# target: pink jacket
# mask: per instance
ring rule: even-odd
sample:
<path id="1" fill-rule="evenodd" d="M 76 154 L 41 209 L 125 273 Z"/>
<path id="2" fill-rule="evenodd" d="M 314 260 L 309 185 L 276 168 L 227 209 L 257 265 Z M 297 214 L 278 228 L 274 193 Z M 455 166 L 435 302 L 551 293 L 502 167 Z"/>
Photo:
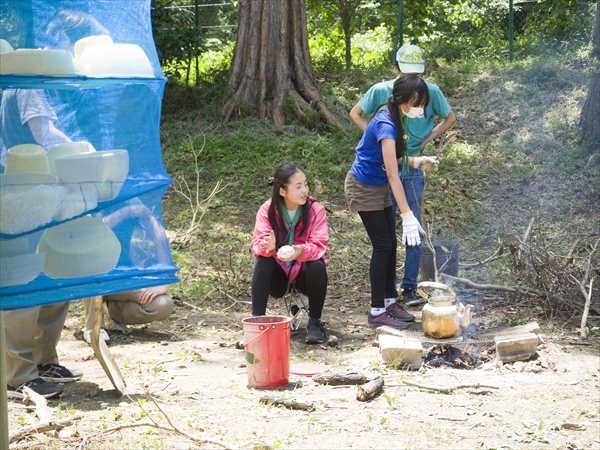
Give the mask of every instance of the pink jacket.
<path id="1" fill-rule="evenodd" d="M 300 271 L 302 262 L 318 260 L 324 257 L 328 246 L 328 226 L 325 208 L 312 197 L 310 195 L 308 200 L 312 202 L 309 212 L 309 229 L 299 235 L 297 230 L 294 237 L 294 245 L 298 245 L 302 247 L 302 252 L 294 264 L 286 267 L 286 263 L 276 258 L 276 260 L 286 273 L 290 272 L 288 277 L 290 281 L 294 281 Z M 266 252 L 263 243 L 263 239 L 268 237 L 273 228 L 270 223 L 268 217 L 268 209 L 271 203 L 270 197 L 266 202 L 262 204 L 257 213 L 255 227 L 252 240 L 250 247 L 255 257 L 276 257 L 277 248 L 270 252 Z M 326 258 L 324 263 L 328 264 Z"/>

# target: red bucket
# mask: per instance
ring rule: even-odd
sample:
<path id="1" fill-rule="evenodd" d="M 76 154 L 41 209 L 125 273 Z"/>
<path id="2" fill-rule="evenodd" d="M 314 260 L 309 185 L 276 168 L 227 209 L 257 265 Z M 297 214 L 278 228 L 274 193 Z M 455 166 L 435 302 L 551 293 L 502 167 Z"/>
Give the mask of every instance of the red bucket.
<path id="1" fill-rule="evenodd" d="M 289 378 L 290 343 L 290 328 L 291 318 L 283 316 L 260 316 L 243 319 L 245 355 L 247 363 L 248 386 L 258 388 L 269 388 L 282 386 L 288 384 Z"/>

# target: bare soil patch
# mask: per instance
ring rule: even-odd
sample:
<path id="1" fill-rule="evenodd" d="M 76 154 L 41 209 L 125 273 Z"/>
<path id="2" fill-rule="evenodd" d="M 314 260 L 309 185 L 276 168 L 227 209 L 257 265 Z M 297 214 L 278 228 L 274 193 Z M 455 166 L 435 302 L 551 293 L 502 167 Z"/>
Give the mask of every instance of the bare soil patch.
<path id="1" fill-rule="evenodd" d="M 243 330 L 241 320 L 249 315 L 249 307 L 240 304 L 221 312 L 178 306 L 169 321 L 131 329 L 128 334 L 112 332 L 109 347 L 127 382 L 126 396 L 118 396 L 81 333 L 81 306 L 74 302 L 59 347 L 62 364 L 83 368 L 83 380 L 66 385 L 63 397 L 48 404 L 56 420 L 81 411 L 85 415 L 72 426 L 52 435 L 34 434 L 10 448 L 109 449 L 137 448 L 159 449 L 219 448 L 218 440 L 233 448 L 353 448 L 546 448 L 597 449 L 600 445 L 600 366 L 598 334 L 585 343 L 578 341 L 574 325 L 558 329 L 551 323 L 539 321 L 544 341 L 531 361 L 502 364 L 494 360 L 494 347 L 478 349 L 480 353 L 487 352 L 490 358 L 472 370 L 424 366 L 418 371 L 398 370 L 382 365 L 374 343 L 375 331 L 366 326 L 367 300 L 327 305 L 323 316 L 328 332 L 338 337 L 337 347 L 304 344 L 304 330 L 291 338 L 291 362 L 327 362 L 335 372 L 357 371 L 371 377 L 384 376 L 384 393 L 368 402 L 356 401 L 357 386 L 326 386 L 315 383 L 311 378 L 291 375 L 289 385 L 278 389 L 248 389 L 244 352 L 234 347 Z M 502 326 L 531 315 L 511 299 L 498 297 L 476 303 L 474 319 L 478 328 Z M 10 401 L 8 407 L 11 433 L 38 421 L 32 411 L 17 401 Z M 457 389 L 448 395 L 403 384 L 404 380 L 443 387 L 464 384 L 496 385 L 499 389 Z M 265 395 L 314 403 L 315 411 L 296 410 L 260 403 L 260 398 Z M 169 421 L 182 432 L 210 442 L 203 444 L 152 425 L 152 421 L 169 428 Z M 283 303 L 270 301 L 270 314 L 285 314 Z M 163 412 L 148 398 L 147 389 Z M 420 306 L 409 309 L 419 317 Z M 418 319 L 411 329 L 421 329 Z"/>

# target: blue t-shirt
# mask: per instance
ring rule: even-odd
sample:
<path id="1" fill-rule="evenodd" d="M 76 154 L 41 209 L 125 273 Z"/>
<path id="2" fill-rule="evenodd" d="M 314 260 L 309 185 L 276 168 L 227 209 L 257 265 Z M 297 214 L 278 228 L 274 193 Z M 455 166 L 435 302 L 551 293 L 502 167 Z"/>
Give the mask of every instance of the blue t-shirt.
<path id="1" fill-rule="evenodd" d="M 421 145 L 424 140 L 432 130 L 434 125 L 434 117 L 437 116 L 443 119 L 451 112 L 451 108 L 440 89 L 437 85 L 426 82 L 429 91 L 430 99 L 424 116 L 413 119 L 408 119 L 408 130 L 407 151 L 409 156 L 414 156 L 419 154 Z M 359 102 L 359 105 L 366 114 L 372 114 L 379 105 L 386 103 L 389 97 L 392 93 L 394 83 L 397 79 L 381 82 L 376 84 L 371 87 Z"/>
<path id="2" fill-rule="evenodd" d="M 397 134 L 396 128 L 390 116 L 386 110 L 381 110 L 371 119 L 356 149 L 356 156 L 350 170 L 353 176 L 360 182 L 371 185 L 384 186 L 388 184 L 388 180 L 384 165 L 381 140 L 385 138 L 390 138 L 396 140 Z"/>

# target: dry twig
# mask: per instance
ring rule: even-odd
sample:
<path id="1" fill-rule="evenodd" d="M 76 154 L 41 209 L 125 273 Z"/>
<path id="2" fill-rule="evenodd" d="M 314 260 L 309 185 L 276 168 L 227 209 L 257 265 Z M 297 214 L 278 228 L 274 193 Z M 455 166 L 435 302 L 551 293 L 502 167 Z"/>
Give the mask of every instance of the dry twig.
<path id="1" fill-rule="evenodd" d="M 456 389 L 473 388 L 477 389 L 482 388 L 499 389 L 499 387 L 494 385 L 487 385 L 478 383 L 474 384 L 458 384 L 446 387 L 442 387 L 422 384 L 406 380 L 402 380 L 404 384 L 428 390 L 436 391 L 444 393 L 450 393 Z"/>
<path id="2" fill-rule="evenodd" d="M 204 141 L 201 148 L 197 152 L 191 144 L 191 146 L 194 157 L 194 168 L 196 177 L 195 182 L 195 189 L 190 188 L 185 176 L 178 174 L 174 179 L 173 190 L 186 199 L 189 205 L 192 216 L 189 225 L 186 230 L 179 229 L 171 241 L 176 245 L 180 245 L 186 242 L 190 235 L 194 233 L 200 226 L 202 219 L 210 204 L 218 194 L 229 186 L 229 182 L 223 187 L 221 180 L 218 181 L 209 196 L 204 199 L 200 199 L 200 177 L 201 169 L 199 166 L 199 155 L 203 150 L 206 143 L 206 135 L 204 135 Z"/>
<path id="3" fill-rule="evenodd" d="M 42 433 L 53 430 L 58 430 L 71 425 L 76 421 L 80 419 L 84 416 L 83 413 L 77 413 L 73 415 L 62 419 L 33 425 L 23 428 L 9 435 L 9 444 L 23 439 L 31 434 L 38 433 Z"/>
<path id="4" fill-rule="evenodd" d="M 259 398 L 259 403 L 269 405 L 280 406 L 284 406 L 285 408 L 292 409 L 308 411 L 314 411 L 315 407 L 313 402 L 301 401 L 293 399 L 283 398 L 279 397 L 263 396 Z"/>
<path id="5" fill-rule="evenodd" d="M 585 272 L 580 282 L 571 273 L 571 277 L 579 286 L 580 290 L 584 296 L 585 300 L 584 310 L 583 312 L 580 329 L 580 339 L 584 340 L 587 339 L 587 320 L 589 312 L 591 300 L 593 282 L 594 278 L 592 277 L 589 284 L 589 291 L 586 290 L 586 284 L 592 268 L 592 256 L 595 252 L 600 241 L 600 239 L 595 242 L 595 243 L 588 257 Z"/>
<path id="6" fill-rule="evenodd" d="M 500 247 L 492 255 L 483 261 L 478 262 L 473 264 L 459 264 L 460 269 L 471 269 L 473 268 L 482 266 L 488 263 L 496 260 L 501 258 L 503 255 L 503 247 Z"/>
<path id="7" fill-rule="evenodd" d="M 23 401 L 24 405 L 29 405 L 32 401 L 35 405 L 36 413 L 41 423 L 49 423 L 51 419 L 51 414 L 47 408 L 47 400 L 43 397 L 31 389 L 25 386 L 23 389 L 24 396 Z"/>
<path id="8" fill-rule="evenodd" d="M 540 290 L 525 287 L 521 288 L 515 288 L 496 285 L 486 284 L 478 284 L 471 281 L 467 279 L 456 277 L 442 273 L 441 272 L 440 276 L 447 284 L 452 283 L 458 283 L 475 289 L 499 291 L 525 294 L 531 296 L 538 296 L 540 297 L 544 295 Z"/>

